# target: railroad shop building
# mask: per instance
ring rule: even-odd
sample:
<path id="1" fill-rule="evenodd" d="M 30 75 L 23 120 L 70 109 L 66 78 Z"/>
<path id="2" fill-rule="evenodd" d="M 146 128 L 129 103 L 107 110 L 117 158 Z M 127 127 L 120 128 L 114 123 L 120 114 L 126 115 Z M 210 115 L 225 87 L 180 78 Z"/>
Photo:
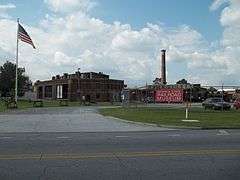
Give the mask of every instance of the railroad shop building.
<path id="1" fill-rule="evenodd" d="M 109 79 L 109 75 L 104 74 L 101 72 L 98 73 L 94 72 L 87 72 L 83 73 L 79 72 L 74 73 L 76 74 L 70 74 L 64 73 L 63 76 L 57 75 L 53 76 L 51 80 L 41 81 L 38 80 L 34 85 L 34 88 L 38 99 L 47 99 L 51 100 L 58 99 L 67 99 L 71 101 L 79 101 L 83 100 L 89 102 L 112 102 L 121 100 L 121 92 L 124 87 L 124 81 L 122 80 Z"/>

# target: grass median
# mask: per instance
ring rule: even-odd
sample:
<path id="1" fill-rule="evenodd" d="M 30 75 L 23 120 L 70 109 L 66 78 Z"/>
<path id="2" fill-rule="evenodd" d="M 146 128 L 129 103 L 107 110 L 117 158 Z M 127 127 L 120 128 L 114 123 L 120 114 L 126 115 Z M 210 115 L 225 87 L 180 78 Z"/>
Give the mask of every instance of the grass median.
<path id="1" fill-rule="evenodd" d="M 199 107 L 191 108 L 189 112 L 189 119 L 193 120 L 197 120 L 200 122 L 182 122 L 185 118 L 185 108 L 165 108 L 161 107 L 153 108 L 144 107 L 134 108 L 129 108 L 100 109 L 100 113 L 105 116 L 111 116 L 126 120 L 138 122 L 151 123 L 159 125 L 174 126 L 197 127 L 205 129 L 222 128 L 240 128 L 240 111 L 235 110 L 233 109 L 229 111 L 223 111 L 205 110 Z"/>

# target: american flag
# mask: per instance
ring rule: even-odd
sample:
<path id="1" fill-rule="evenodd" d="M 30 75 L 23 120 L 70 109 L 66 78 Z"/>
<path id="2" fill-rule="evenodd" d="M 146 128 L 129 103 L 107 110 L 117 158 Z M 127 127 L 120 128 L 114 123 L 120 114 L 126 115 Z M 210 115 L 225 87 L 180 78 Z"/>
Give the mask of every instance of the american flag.
<path id="1" fill-rule="evenodd" d="M 24 28 L 19 24 L 18 27 L 18 38 L 22 41 L 31 45 L 32 45 L 32 46 L 35 50 L 35 47 L 30 37 Z"/>

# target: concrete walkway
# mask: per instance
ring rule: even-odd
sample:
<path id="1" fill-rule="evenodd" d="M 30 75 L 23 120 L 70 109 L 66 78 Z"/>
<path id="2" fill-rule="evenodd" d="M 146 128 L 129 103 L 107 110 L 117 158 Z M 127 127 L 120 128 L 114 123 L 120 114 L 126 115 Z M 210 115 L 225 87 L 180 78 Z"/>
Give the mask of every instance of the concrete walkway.
<path id="1" fill-rule="evenodd" d="M 114 132 L 147 131 L 157 131 L 170 130 L 170 129 L 151 126 L 138 124 L 129 123 L 122 121 L 120 121 L 114 118 L 105 117 L 99 114 L 96 107 L 66 107 L 62 108 L 40 108 L 21 110 L 14 111 L 10 113 L 0 114 L 0 133 L 13 132 Z"/>

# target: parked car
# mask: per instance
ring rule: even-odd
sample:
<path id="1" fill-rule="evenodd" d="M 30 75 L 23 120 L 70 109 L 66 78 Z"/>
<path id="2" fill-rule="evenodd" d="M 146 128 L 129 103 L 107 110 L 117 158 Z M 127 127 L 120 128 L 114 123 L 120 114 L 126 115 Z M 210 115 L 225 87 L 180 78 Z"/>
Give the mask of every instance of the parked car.
<path id="1" fill-rule="evenodd" d="M 233 105 L 236 109 L 240 109 L 240 98 L 236 99 Z"/>
<path id="2" fill-rule="evenodd" d="M 205 100 L 202 104 L 202 105 L 205 109 L 209 109 L 220 110 L 223 108 L 225 110 L 230 110 L 231 106 L 231 104 L 227 102 L 226 102 L 221 98 L 209 98 Z"/>

